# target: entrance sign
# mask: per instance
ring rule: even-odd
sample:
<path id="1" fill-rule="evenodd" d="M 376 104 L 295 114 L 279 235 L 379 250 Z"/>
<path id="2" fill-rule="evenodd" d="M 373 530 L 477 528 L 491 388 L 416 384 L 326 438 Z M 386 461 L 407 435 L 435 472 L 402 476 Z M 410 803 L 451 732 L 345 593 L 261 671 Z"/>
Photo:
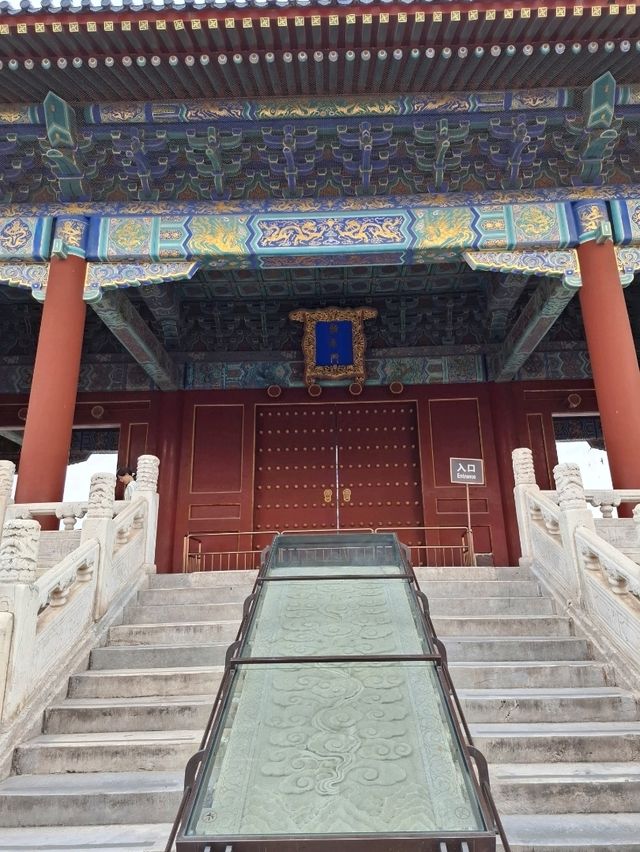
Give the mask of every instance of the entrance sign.
<path id="1" fill-rule="evenodd" d="M 484 485 L 484 464 L 483 459 L 465 458 L 458 458 L 450 457 L 450 477 L 451 483 L 465 485 L 466 491 L 467 521 L 467 526 L 473 566 L 477 564 L 476 560 L 471 518 L 471 509 L 469 485 Z"/>
<path id="2" fill-rule="evenodd" d="M 451 457 L 450 460 L 450 472 L 451 482 L 455 484 L 484 485 L 484 464 L 482 459 L 456 458 Z"/>

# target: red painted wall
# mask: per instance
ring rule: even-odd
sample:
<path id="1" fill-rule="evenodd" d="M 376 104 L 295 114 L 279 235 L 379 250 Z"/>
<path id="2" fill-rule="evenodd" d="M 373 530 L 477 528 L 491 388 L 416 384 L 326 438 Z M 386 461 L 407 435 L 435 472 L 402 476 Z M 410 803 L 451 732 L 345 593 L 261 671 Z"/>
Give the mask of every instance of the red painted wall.
<path id="1" fill-rule="evenodd" d="M 181 570 L 183 539 L 187 533 L 253 530 L 253 507 L 256 406 L 269 401 L 264 390 L 199 392 L 92 394 L 79 396 L 74 419 L 75 426 L 92 427 L 118 426 L 120 430 L 119 464 L 133 464 L 141 452 L 159 455 L 161 503 L 157 559 L 159 571 Z M 519 554 L 512 495 L 511 449 L 518 446 L 531 446 L 540 487 L 553 488 L 552 470 L 556 459 L 552 415 L 566 413 L 596 413 L 597 409 L 592 385 L 588 382 L 522 383 L 406 387 L 399 401 L 415 401 L 418 414 L 420 465 L 425 526 L 459 526 L 465 524 L 466 508 L 463 487 L 449 484 L 449 456 L 484 457 L 486 468 L 486 485 L 472 488 L 472 516 L 478 551 L 493 551 L 495 564 L 514 564 Z M 0 396 L 0 429 L 15 429 L 25 425 L 19 414 L 26 404 L 26 397 Z M 311 403 L 304 389 L 285 389 L 276 404 Z M 369 403 L 394 399 L 386 388 L 366 387 L 360 399 Z M 325 388 L 319 403 L 351 401 L 345 388 Z M 577 392 L 582 400 L 578 409 L 570 409 L 568 395 Z M 105 409 L 98 418 L 96 406 Z"/>

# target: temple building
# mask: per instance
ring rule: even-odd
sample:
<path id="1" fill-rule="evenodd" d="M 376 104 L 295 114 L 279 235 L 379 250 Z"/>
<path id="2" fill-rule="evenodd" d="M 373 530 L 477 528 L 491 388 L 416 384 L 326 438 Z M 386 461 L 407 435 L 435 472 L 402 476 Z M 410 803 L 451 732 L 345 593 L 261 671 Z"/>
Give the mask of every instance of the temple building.
<path id="1" fill-rule="evenodd" d="M 18 500 L 59 500 L 74 429 L 74 447 L 117 448 L 122 465 L 148 450 L 161 456 L 163 503 L 161 570 L 179 566 L 185 534 L 294 528 L 459 526 L 465 522 L 465 501 L 449 477 L 449 457 L 485 458 L 487 483 L 471 490 L 478 551 L 503 565 L 517 556 L 509 452 L 518 445 L 532 446 L 542 485 L 549 486 L 557 437 L 583 437 L 607 449 L 614 487 L 636 485 L 639 479 L 640 380 L 637 367 L 638 295 L 633 283 L 640 241 L 638 19 L 634 3 L 496 7 L 486 3 L 324 4 L 216 3 L 47 3 L 0 3 L 0 353 L 0 457 L 19 460 Z M 318 381 L 316 398 L 305 389 L 303 325 L 288 315 L 333 307 L 374 312 L 365 324 L 365 381 Z"/>
<path id="2" fill-rule="evenodd" d="M 17 464 L 16 505 L 61 503 L 68 466 L 94 453 L 115 452 L 121 467 L 155 455 L 159 460 L 158 574 L 258 566 L 261 550 L 276 533 L 353 530 L 395 532 L 420 560 L 431 546 L 437 564 L 475 562 L 484 570 L 527 563 L 522 510 L 514 500 L 513 450 L 530 447 L 535 470 L 524 484 L 551 492 L 560 443 L 578 439 L 605 450 L 621 518 L 630 518 L 640 480 L 640 82 L 640 14 L 635 3 L 480 0 L 0 0 L 0 459 Z M 541 841 L 537 826 L 515 850 L 584 848 Z M 482 465 L 482 476 L 467 483 L 453 474 L 452 460 Z M 534 505 L 531 516 L 559 530 L 557 519 Z M 38 517 L 45 536 L 59 526 L 59 515 Z M 145 475 L 144 494 L 156 493 Z"/>

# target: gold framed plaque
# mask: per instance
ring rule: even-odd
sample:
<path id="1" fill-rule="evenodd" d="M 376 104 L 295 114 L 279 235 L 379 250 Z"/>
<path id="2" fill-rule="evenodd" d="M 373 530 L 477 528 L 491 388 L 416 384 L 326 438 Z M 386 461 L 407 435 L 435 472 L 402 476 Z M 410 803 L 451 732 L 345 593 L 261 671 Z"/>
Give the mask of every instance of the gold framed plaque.
<path id="1" fill-rule="evenodd" d="M 304 323 L 302 347 L 305 366 L 305 385 L 310 386 L 319 380 L 333 380 L 350 379 L 363 385 L 366 377 L 365 364 L 366 340 L 364 330 L 364 321 L 375 318 L 378 313 L 376 309 L 366 307 L 351 309 L 331 307 L 314 310 L 298 309 L 288 314 L 291 320 Z"/>

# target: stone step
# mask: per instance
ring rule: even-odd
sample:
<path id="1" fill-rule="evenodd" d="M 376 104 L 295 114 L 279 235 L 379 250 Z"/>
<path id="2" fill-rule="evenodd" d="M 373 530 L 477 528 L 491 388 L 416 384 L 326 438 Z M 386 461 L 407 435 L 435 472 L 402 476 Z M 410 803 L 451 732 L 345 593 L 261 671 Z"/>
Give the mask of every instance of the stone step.
<path id="1" fill-rule="evenodd" d="M 124 772 L 69 773 L 57 775 L 52 783 L 52 775 L 15 775 L 0 782 L 0 825 L 4 828 L 77 825 L 114 825 L 154 823 L 164 824 L 177 813 L 183 790 L 183 767 L 173 772 L 136 771 Z"/>
<path id="2" fill-rule="evenodd" d="M 419 584 L 421 589 L 429 598 L 440 597 L 470 598 L 499 597 L 537 597 L 541 596 L 539 584 L 533 580 L 493 581 L 473 580 L 452 582 L 448 580 L 429 580 Z"/>
<path id="3" fill-rule="evenodd" d="M 553 661 L 567 660 L 572 661 L 590 659 L 590 647 L 586 639 L 571 637 L 545 638 L 539 637 L 511 637 L 493 638 L 473 637 L 442 637 L 446 647 L 449 661 L 480 661 L 484 664 L 499 661 L 537 661 L 540 657 Z M 131 669 L 179 667 L 219 666 L 224 664 L 228 642 L 203 644 L 112 646 L 94 649 L 91 653 L 90 660 L 91 669 Z"/>
<path id="4" fill-rule="evenodd" d="M 155 574 L 149 576 L 149 589 L 203 588 L 220 587 L 249 587 L 253 586 L 258 571 L 217 571 L 212 572 L 177 573 L 173 574 Z"/>
<path id="5" fill-rule="evenodd" d="M 174 604 L 133 606 L 127 610 L 124 620 L 126 624 L 155 624 L 171 622 L 206 622 L 233 621 L 239 624 L 242 617 L 243 606 L 242 602 L 224 603 Z"/>
<path id="6" fill-rule="evenodd" d="M 513 852 L 638 852 L 640 832 L 640 814 L 532 814 L 523 816 L 505 816 L 504 822 Z M 168 823 L 142 825 L 48 826 L 41 828 L 3 828 L 0 844 L 0 852 L 75 852 L 163 852 L 172 826 Z"/>
<path id="7" fill-rule="evenodd" d="M 434 616 L 433 623 L 437 634 L 450 637 L 472 635 L 477 637 L 484 636 L 494 637 L 507 636 L 538 636 L 542 637 L 559 636 L 570 636 L 574 635 L 572 619 L 566 617 L 556 616 L 528 616 L 513 618 L 495 616 L 486 618 L 473 616 L 455 617 Z"/>
<path id="8" fill-rule="evenodd" d="M 532 661 L 523 662 L 511 661 L 479 661 L 472 664 L 460 661 L 456 662 L 449 659 L 449 669 L 455 686 L 459 689 L 497 689 L 526 688 L 537 689 L 565 687 L 569 688 L 598 687 L 614 684 L 615 678 L 611 667 L 601 662 L 590 661 L 551 660 L 542 662 Z"/>
<path id="9" fill-rule="evenodd" d="M 620 689 L 609 687 L 593 687 L 577 689 L 566 688 L 546 689 L 458 689 L 458 695 L 462 703 L 465 717 L 469 723 L 480 722 L 551 722 L 560 719 L 568 719 L 577 722 L 617 720 L 622 721 L 638 720 L 640 716 L 637 702 L 631 694 Z"/>
<path id="10" fill-rule="evenodd" d="M 467 580 L 487 580 L 496 581 L 533 580 L 533 574 L 527 569 L 516 567 L 464 566 L 419 567 L 414 567 L 414 572 L 419 582 L 425 581 L 442 580 L 450 582 L 457 582 Z"/>
<path id="11" fill-rule="evenodd" d="M 513 617 L 540 616 L 551 616 L 555 614 L 554 603 L 550 598 L 527 596 L 523 597 L 485 597 L 477 598 L 431 597 L 429 603 L 432 616 L 446 616 L 450 615 L 465 616 L 508 616 Z"/>
<path id="12" fill-rule="evenodd" d="M 175 695 L 140 698 L 122 697 L 92 698 L 70 698 L 46 710 L 43 732 L 47 734 L 94 733 L 105 731 L 168 730 L 203 730 L 210 713 L 215 695 L 209 679 L 210 694 L 189 694 L 183 691 Z M 603 688 L 587 690 L 564 689 L 543 691 L 522 689 L 497 691 L 483 690 L 460 690 L 459 694 L 467 721 L 471 723 L 499 723 L 552 722 L 560 718 L 570 719 L 575 722 L 616 720 L 632 722 L 638 719 L 638 708 L 632 696 L 618 689 Z"/>
<path id="13" fill-rule="evenodd" d="M 502 819 L 513 852 L 640 852 L 640 813 L 611 814 L 569 813 L 563 814 L 508 815 Z"/>
<path id="14" fill-rule="evenodd" d="M 495 764 L 490 766 L 491 786 L 498 809 L 502 815 L 512 814 L 625 813 L 637 813 L 640 800 L 640 763 L 567 763 Z"/>
<path id="15" fill-rule="evenodd" d="M 443 635 L 439 637 L 444 641 L 449 660 L 470 662 L 517 661 L 567 660 L 574 661 L 591 659 L 591 647 L 586 639 L 574 637 L 561 637 L 553 638 L 530 636 L 512 636 L 497 638 L 481 636 L 449 637 Z"/>
<path id="16" fill-rule="evenodd" d="M 134 669 L 188 667 L 187 668 L 224 666 L 228 642 L 190 645 L 160 645 L 114 646 L 94 649 L 90 655 L 90 666 L 92 670 L 107 669 Z"/>
<path id="17" fill-rule="evenodd" d="M 75 825 L 63 826 L 48 826 L 40 828 L 3 828 L 0 848 L 0 852 L 78 852 L 164 852 L 172 826 L 168 823 L 152 824 L 98 825 L 85 826 Z"/>
<path id="18" fill-rule="evenodd" d="M 20 775 L 35 775 L 63 773 L 83 773 L 157 771 L 182 771 L 187 761 L 198 748 L 202 732 L 191 730 L 158 731 L 109 732 L 80 734 L 55 734 L 38 736 L 18 747 L 14 753 L 14 772 Z"/>
<path id="19" fill-rule="evenodd" d="M 252 585 L 223 587 L 218 586 L 195 588 L 190 587 L 171 589 L 149 589 L 138 591 L 137 604 L 141 606 L 175 606 L 235 603 L 242 604 L 252 591 Z"/>
<path id="20" fill-rule="evenodd" d="M 513 763 L 529 764 L 538 762 L 550 764 L 560 762 L 588 763 L 627 762 L 638 761 L 640 757 L 640 725 L 639 721 L 577 722 L 572 721 L 549 723 L 473 724 L 470 728 L 474 742 L 490 764 Z"/>
<path id="21" fill-rule="evenodd" d="M 91 670 L 74 675 L 70 678 L 68 696 L 75 699 L 89 698 L 104 699 L 114 698 L 173 697 L 185 695 L 207 695 L 216 693 L 224 671 L 222 665 L 184 668 L 162 668 L 117 670 Z"/>
<path id="22" fill-rule="evenodd" d="M 152 645 L 156 644 L 181 645 L 196 641 L 210 642 L 223 641 L 232 642 L 236 637 L 239 621 L 222 621 L 170 622 L 120 625 L 109 629 L 110 646 L 129 645 Z M 439 635 L 451 637 L 464 636 L 488 637 L 513 636 L 521 637 L 536 636 L 572 636 L 573 625 L 570 618 L 558 616 L 530 616 L 520 618 L 492 617 L 487 618 L 467 616 L 458 618 L 434 617 L 434 627 Z"/>
<path id="23" fill-rule="evenodd" d="M 46 711 L 43 728 L 44 734 L 60 734 L 138 731 L 203 730 L 210 715 L 215 697 L 214 693 L 207 695 L 156 696 L 143 699 L 121 698 L 95 699 L 68 699 L 60 704 L 52 706 Z"/>
<path id="24" fill-rule="evenodd" d="M 544 814 L 540 815 L 508 815 L 503 820 L 513 852 L 576 852 L 576 842 L 580 842 L 579 852 L 638 852 L 638 838 L 640 834 L 640 814 Z M 47 826 L 43 828 L 3 828 L 1 852 L 115 852 L 163 852 L 172 826 L 167 823 L 140 825 L 64 826 Z"/>
<path id="25" fill-rule="evenodd" d="M 196 642 L 209 643 L 225 642 L 229 644 L 235 640 L 240 622 L 235 621 L 188 623 L 174 623 L 122 625 L 109 629 L 109 646 L 159 645 L 159 644 L 180 646 Z"/>

